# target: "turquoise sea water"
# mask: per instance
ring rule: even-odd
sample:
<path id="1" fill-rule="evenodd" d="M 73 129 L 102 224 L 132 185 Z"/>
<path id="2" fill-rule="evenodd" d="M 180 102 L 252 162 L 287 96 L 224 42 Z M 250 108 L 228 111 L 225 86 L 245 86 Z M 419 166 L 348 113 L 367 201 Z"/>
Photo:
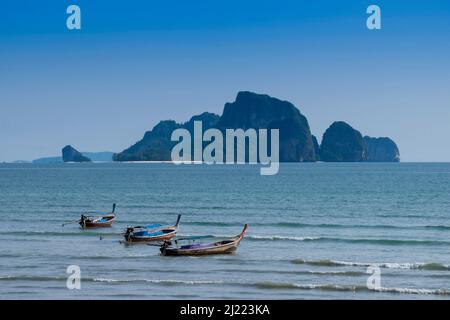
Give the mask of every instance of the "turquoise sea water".
<path id="1" fill-rule="evenodd" d="M 368 163 L 334 164 L 317 163 L 301 164 L 282 164 L 277 176 L 260 176 L 258 165 L 219 165 L 113 164 L 62 164 L 56 165 L 0 164 L 0 299 L 115 299 L 213 299 L 217 298 L 258 299 L 348 299 L 446 299 L 450 298 L 450 164 L 374 164 Z M 234 255 L 198 257 L 162 257 L 155 246 L 142 245 L 124 246 L 119 242 L 125 226 L 146 223 L 174 224 L 177 213 L 183 214 L 179 235 L 211 235 L 218 237 L 238 235 L 245 222 L 251 225 L 247 235 Z M 113 201 L 117 203 L 118 219 L 112 228 L 86 231 L 74 224 L 61 227 L 62 222 L 78 219 L 81 213 L 88 211 L 109 212 Z M 81 290 L 67 290 L 66 285 L 66 267 L 77 264 L 81 269 Z M 379 266 L 381 274 L 381 286 L 375 290 L 366 288 L 369 265 Z"/>

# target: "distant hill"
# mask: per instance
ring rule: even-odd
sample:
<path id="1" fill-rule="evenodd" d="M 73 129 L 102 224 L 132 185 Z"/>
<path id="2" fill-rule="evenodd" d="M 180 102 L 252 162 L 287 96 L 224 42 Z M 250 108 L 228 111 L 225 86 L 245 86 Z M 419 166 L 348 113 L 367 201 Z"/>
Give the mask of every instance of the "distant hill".
<path id="1" fill-rule="evenodd" d="M 63 161 L 61 156 L 55 156 L 51 157 L 45 157 L 36 159 L 32 161 L 32 163 L 37 164 L 47 164 L 62 163 Z"/>
<path id="2" fill-rule="evenodd" d="M 112 152 L 81 152 L 83 156 L 90 158 L 93 162 L 112 162 L 112 157 L 114 153 Z M 39 164 L 48 164 L 63 163 L 63 160 L 61 156 L 55 156 L 51 157 L 45 157 L 36 159 L 32 161 L 32 163 Z"/>

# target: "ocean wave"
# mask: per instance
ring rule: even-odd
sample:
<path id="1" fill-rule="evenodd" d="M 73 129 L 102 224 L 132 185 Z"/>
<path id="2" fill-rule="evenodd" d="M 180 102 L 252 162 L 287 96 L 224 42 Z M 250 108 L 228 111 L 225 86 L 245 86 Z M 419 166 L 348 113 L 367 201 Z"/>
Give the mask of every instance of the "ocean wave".
<path id="1" fill-rule="evenodd" d="M 279 222 L 281 223 L 265 224 L 260 225 L 271 226 L 298 228 L 313 228 L 336 229 L 388 229 L 411 230 L 420 230 L 424 229 L 441 230 L 450 230 L 450 226 L 446 225 L 423 225 L 409 226 L 387 225 L 373 225 L 351 224 L 332 224 L 326 223 L 310 224 L 306 223 L 286 222 Z"/>
<path id="2" fill-rule="evenodd" d="M 341 276 L 355 277 L 360 276 L 367 276 L 367 272 L 357 271 L 318 271 L 308 270 L 304 271 L 294 270 L 281 270 L 275 269 L 271 270 L 263 269 L 218 269 L 211 271 L 214 272 L 216 271 L 223 272 L 250 273 L 268 274 L 272 273 L 279 274 L 302 275 L 308 275 Z"/>
<path id="3" fill-rule="evenodd" d="M 34 276 L 28 275 L 3 275 L 5 276 L 0 276 L 0 281 L 18 281 L 22 280 L 29 281 L 57 281 L 64 280 L 68 279 L 66 277 L 54 276 L 42 276 L 38 275 Z"/>
<path id="4" fill-rule="evenodd" d="M 436 295 L 450 295 L 450 290 L 444 289 L 426 289 L 418 288 L 420 289 L 412 288 L 390 288 L 380 287 L 382 288 L 374 289 L 370 289 L 368 290 L 379 292 L 401 293 L 402 294 L 418 294 L 429 295 L 427 294 Z"/>
<path id="5" fill-rule="evenodd" d="M 122 259 L 139 260 L 141 259 L 155 257 L 155 253 L 147 253 L 149 254 L 141 253 L 128 253 L 130 254 L 120 255 L 83 255 L 79 256 L 75 255 L 62 255 L 60 256 L 61 258 L 77 260 L 113 260 Z"/>
<path id="6" fill-rule="evenodd" d="M 203 221 L 193 221 L 189 222 L 183 222 L 183 224 L 187 225 L 206 226 L 216 226 L 220 227 L 227 226 L 242 226 L 243 224 L 239 222 L 234 222 L 236 223 L 230 222 L 221 222 Z M 257 224 L 252 224 L 255 225 Z"/>
<path id="7" fill-rule="evenodd" d="M 450 246 L 450 241 L 432 240 L 424 240 L 402 239 L 381 239 L 359 238 L 345 238 L 323 237 L 317 236 L 319 237 L 307 236 L 303 237 L 295 236 L 288 236 L 272 235 L 266 236 L 252 235 L 248 235 L 245 239 L 257 241 L 268 240 L 303 241 L 329 242 L 354 243 L 376 244 L 385 245 L 422 245 L 445 246 Z"/>
<path id="8" fill-rule="evenodd" d="M 450 226 L 444 225 L 428 225 L 426 226 L 423 227 L 427 229 L 442 230 L 450 230 Z"/>
<path id="9" fill-rule="evenodd" d="M 316 289 L 328 291 L 351 291 L 355 292 L 356 291 L 367 290 L 367 288 L 362 286 L 345 286 L 330 284 L 302 284 L 283 282 L 272 282 L 269 281 L 265 282 L 259 282 L 253 285 L 256 287 L 263 289 L 297 289 L 312 290 Z"/>
<path id="10" fill-rule="evenodd" d="M 0 235 L 18 235 L 23 237 L 24 236 L 118 236 L 122 235 L 122 232 L 98 232 L 92 231 L 80 230 L 77 232 L 71 232 L 43 231 L 30 231 L 24 230 L 22 231 L 12 231 L 0 232 Z"/>
<path id="11" fill-rule="evenodd" d="M 450 271 L 450 265 L 443 264 L 439 263 L 376 263 L 354 262 L 350 262 L 334 260 L 312 260 L 298 259 L 294 259 L 291 263 L 297 264 L 301 264 L 317 266 L 325 266 L 329 267 L 336 266 L 350 266 L 363 267 L 376 266 L 381 268 L 396 269 L 416 269 L 423 270 L 446 271 Z"/>
<path id="12" fill-rule="evenodd" d="M 394 288 L 383 287 L 371 289 L 366 286 L 356 285 L 346 285 L 324 284 L 304 284 L 276 282 L 260 282 L 255 284 L 256 287 L 263 289 L 289 289 L 312 290 L 335 291 L 362 292 L 385 292 L 389 293 L 410 294 L 416 294 L 425 295 L 429 294 L 436 295 L 450 295 L 450 290 L 444 289 L 435 289 L 413 288 L 400 288 L 392 287 Z"/>
<path id="13" fill-rule="evenodd" d="M 98 277 L 94 278 L 82 278 L 82 281 L 92 282 L 117 283 L 150 283 L 167 286 L 188 285 L 196 286 L 197 285 L 231 285 L 249 287 L 255 287 L 261 289 L 270 289 L 274 290 L 281 289 L 313 290 L 357 292 L 363 291 L 370 292 L 382 292 L 403 294 L 438 295 L 450 295 L 450 290 L 446 289 L 407 288 L 402 288 L 392 287 L 394 288 L 382 287 L 373 289 L 366 286 L 358 285 L 317 284 L 304 284 L 285 282 L 272 282 L 268 281 L 262 282 L 230 282 L 219 280 L 193 280 L 171 279 L 147 279 L 143 278 L 127 279 L 120 279 Z M 9 275 L 7 276 L 0 276 L 0 281 L 18 281 L 22 280 L 31 281 L 65 281 L 67 277 L 49 276 L 37 276 L 15 275 Z"/>
<path id="14" fill-rule="evenodd" d="M 322 238 L 320 237 L 308 237 L 288 236 L 277 236 L 279 235 L 268 236 L 250 235 L 245 237 L 246 239 L 259 241 L 257 240 L 282 240 L 301 241 L 306 241 L 319 240 Z"/>
<path id="15" fill-rule="evenodd" d="M 120 283 L 126 283 L 139 282 L 159 284 L 166 285 L 212 285 L 223 284 L 223 281 L 217 281 L 189 280 L 167 279 L 122 279 L 100 278 L 94 278 L 93 281 L 96 282 Z"/>
<path id="16" fill-rule="evenodd" d="M 306 237 L 292 236 L 270 235 L 266 236 L 258 235 L 246 235 L 245 238 L 246 240 L 255 241 L 305 241 L 318 240 L 322 238 L 320 237 Z M 229 235 L 209 234 L 211 235 L 205 235 L 201 236 L 201 238 L 206 239 L 210 238 L 213 239 L 221 239 L 228 238 L 231 236 Z M 188 234 L 190 235 L 180 235 L 178 236 L 182 238 L 185 237 L 194 237 L 198 235 L 192 235 Z"/>
<path id="17" fill-rule="evenodd" d="M 402 239 L 378 239 L 358 238 L 354 239 L 338 238 L 330 238 L 324 237 L 319 240 L 333 242 L 356 243 L 373 244 L 388 245 L 397 246 L 406 245 L 417 246 L 415 245 L 424 246 L 450 246 L 450 241 L 432 240 L 424 240 Z"/>
<path id="18" fill-rule="evenodd" d="M 261 289 L 289 289 L 312 290 L 335 291 L 360 292 L 360 291 L 373 292 L 386 292 L 406 294 L 427 294 L 450 295 L 450 291 L 445 289 L 433 289 L 397 288 L 387 288 L 383 287 L 375 289 L 370 289 L 366 286 L 356 285 L 317 284 L 303 284 L 284 282 L 269 282 L 271 281 L 253 283 L 243 282 L 236 282 L 197 280 L 162 279 L 124 279 L 96 278 L 92 280 L 96 282 L 119 283 L 141 282 L 158 284 L 170 286 L 175 285 L 219 285 L 217 284 L 234 285 L 248 287 L 255 287 Z"/>

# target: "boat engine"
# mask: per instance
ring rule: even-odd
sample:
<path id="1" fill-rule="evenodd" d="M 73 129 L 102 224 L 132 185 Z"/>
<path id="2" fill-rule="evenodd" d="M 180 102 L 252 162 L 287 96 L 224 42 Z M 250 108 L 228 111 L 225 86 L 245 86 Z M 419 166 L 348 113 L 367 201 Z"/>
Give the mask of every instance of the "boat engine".
<path id="1" fill-rule="evenodd" d="M 165 240 L 165 242 L 164 240 L 160 248 L 160 251 L 163 255 L 165 250 L 165 249 L 171 245 L 172 244 L 171 241 L 169 241 Z"/>
<path id="2" fill-rule="evenodd" d="M 87 218 L 86 217 L 84 214 L 82 214 L 79 222 L 80 225 L 83 229 L 85 226 L 85 222 Z"/>
<path id="3" fill-rule="evenodd" d="M 134 227 L 127 227 L 126 231 L 124 235 L 124 236 L 126 240 L 126 241 L 130 241 L 131 234 L 133 233 L 134 229 Z"/>

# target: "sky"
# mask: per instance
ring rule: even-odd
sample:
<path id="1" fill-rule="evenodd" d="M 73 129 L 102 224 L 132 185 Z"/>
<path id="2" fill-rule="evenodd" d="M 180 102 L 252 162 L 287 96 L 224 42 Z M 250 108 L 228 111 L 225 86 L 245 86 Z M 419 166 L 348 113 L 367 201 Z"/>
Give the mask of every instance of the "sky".
<path id="1" fill-rule="evenodd" d="M 238 91 L 246 90 L 267 94 L 291 102 L 307 117 L 312 131 L 320 140 L 327 127 L 335 120 L 346 121 L 364 135 L 391 137 L 399 147 L 402 161 L 450 161 L 450 0 L 412 1 L 249 0 L 131 0 L 127 1 L 79 0 L 2 0 L 0 6 L 0 161 L 29 160 L 41 157 L 59 155 L 62 147 L 69 144 L 82 151 L 121 151 L 142 138 L 143 134 L 164 118 L 184 122 L 194 115 L 206 111 L 222 114 L 224 103 L 234 101 Z M 381 30 L 369 30 L 366 26 L 367 8 L 371 3 L 381 7 Z M 75 4 L 81 8 L 81 30 L 67 30 L 67 6 Z"/>

